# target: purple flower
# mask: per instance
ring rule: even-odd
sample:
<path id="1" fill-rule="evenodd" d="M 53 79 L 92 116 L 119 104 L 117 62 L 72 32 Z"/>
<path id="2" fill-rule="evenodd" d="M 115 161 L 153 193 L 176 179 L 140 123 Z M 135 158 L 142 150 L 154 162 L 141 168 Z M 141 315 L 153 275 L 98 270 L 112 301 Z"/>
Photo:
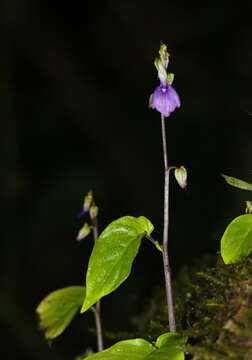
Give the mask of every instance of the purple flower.
<path id="1" fill-rule="evenodd" d="M 153 109 L 155 109 L 159 112 L 165 117 L 167 117 L 176 109 L 174 108 L 180 107 L 180 100 L 178 95 L 174 88 L 169 84 L 162 84 L 162 83 L 153 91 L 155 92 L 151 95 L 150 100 L 149 106 Z"/>
<path id="2" fill-rule="evenodd" d="M 80 218 L 86 215 L 87 213 L 88 215 L 88 210 L 87 210 L 83 208 L 77 213 L 77 218 Z"/>

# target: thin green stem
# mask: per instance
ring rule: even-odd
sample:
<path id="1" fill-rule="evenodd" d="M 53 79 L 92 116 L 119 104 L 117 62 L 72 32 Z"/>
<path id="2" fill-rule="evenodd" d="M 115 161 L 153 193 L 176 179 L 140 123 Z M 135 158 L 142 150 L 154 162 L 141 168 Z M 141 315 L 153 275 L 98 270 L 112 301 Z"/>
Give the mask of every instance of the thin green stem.
<path id="1" fill-rule="evenodd" d="M 164 169 L 165 173 L 164 186 L 164 216 L 163 239 L 163 260 L 165 281 L 166 291 L 166 295 L 168 311 L 168 316 L 169 326 L 170 332 L 176 332 L 176 326 L 174 309 L 171 279 L 171 272 L 168 253 L 169 229 L 169 188 L 170 172 L 171 168 L 169 168 L 168 163 L 168 156 L 166 136 L 165 123 L 165 119 L 163 115 L 161 115 L 162 137 L 163 147 Z"/>
<path id="2" fill-rule="evenodd" d="M 101 350 L 102 352 L 104 348 L 103 341 L 103 336 L 101 318 L 100 313 L 101 303 L 102 302 L 98 301 L 93 309 L 94 314 L 95 318 L 96 327 L 97 341 L 97 346 L 99 353 Z M 93 218 L 95 219 L 92 219 L 92 224 L 94 240 L 96 243 L 96 241 L 98 237 L 98 225 L 97 218 Z"/>

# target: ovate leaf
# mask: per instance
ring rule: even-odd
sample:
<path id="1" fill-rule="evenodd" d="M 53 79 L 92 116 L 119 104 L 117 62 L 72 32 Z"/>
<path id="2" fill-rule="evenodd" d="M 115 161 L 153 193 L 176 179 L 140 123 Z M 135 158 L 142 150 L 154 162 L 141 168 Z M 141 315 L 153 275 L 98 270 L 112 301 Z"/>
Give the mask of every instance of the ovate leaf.
<path id="1" fill-rule="evenodd" d="M 119 342 L 107 349 L 101 352 L 88 356 L 87 360 L 144 360 L 149 354 L 155 350 L 155 347 L 150 343 L 143 339 L 139 338 L 140 339 L 125 340 Z"/>
<path id="2" fill-rule="evenodd" d="M 82 307 L 81 312 L 85 312 L 87 310 L 100 299 L 113 291 L 129 276 L 134 258 L 137 254 L 142 238 L 146 235 L 150 236 L 150 235 L 153 230 L 153 225 L 148 219 L 142 216 L 137 218 L 130 216 L 126 216 L 112 222 L 101 234 L 97 240 L 94 247 L 89 261 L 86 279 L 86 296 Z"/>
<path id="3" fill-rule="evenodd" d="M 156 344 L 157 349 L 148 356 L 147 356 L 146 360 L 184 360 L 185 358 L 184 352 L 181 348 L 185 345 L 187 341 L 187 337 L 174 333 L 166 333 L 161 335 L 160 335 L 157 340 L 155 346 Z"/>
<path id="4" fill-rule="evenodd" d="M 69 287 L 63 288 L 55 291 L 49 294 L 39 305 L 36 310 L 38 314 L 39 318 L 39 325 L 44 330 L 46 339 L 54 339 L 62 333 L 72 320 L 78 310 L 81 306 L 85 297 L 85 288 L 81 286 L 71 286 Z"/>
<path id="5" fill-rule="evenodd" d="M 90 360 L 184 360 L 184 352 L 180 349 L 187 342 L 187 337 L 183 336 L 173 333 L 167 333 L 160 336 L 157 340 L 155 345 L 154 345 L 143 339 L 134 339 L 121 341 L 117 343 L 111 347 L 101 352 L 86 357 Z M 78 359 L 81 360 L 85 358 L 84 356 Z"/>
<path id="6" fill-rule="evenodd" d="M 247 215 L 242 215 L 236 218 L 229 224 L 224 233 L 221 240 L 221 255 L 223 260 L 226 264 L 238 262 L 238 261 L 252 253 L 252 214 L 245 214 Z"/>
<path id="7" fill-rule="evenodd" d="M 252 191 L 252 184 L 236 178 L 227 176 L 227 175 L 222 174 L 222 175 L 227 183 L 232 186 L 238 188 L 245 190 L 247 190 Z"/>

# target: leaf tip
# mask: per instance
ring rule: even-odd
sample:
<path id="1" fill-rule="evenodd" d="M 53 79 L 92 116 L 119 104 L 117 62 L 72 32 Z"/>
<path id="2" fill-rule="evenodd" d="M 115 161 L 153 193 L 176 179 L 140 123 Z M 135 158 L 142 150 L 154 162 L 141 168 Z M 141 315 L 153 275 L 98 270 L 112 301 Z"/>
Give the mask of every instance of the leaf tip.
<path id="1" fill-rule="evenodd" d="M 80 310 L 80 312 L 81 314 L 85 312 L 89 309 L 90 309 L 90 307 L 94 304 L 92 304 L 88 301 L 86 301 L 86 298 Z"/>

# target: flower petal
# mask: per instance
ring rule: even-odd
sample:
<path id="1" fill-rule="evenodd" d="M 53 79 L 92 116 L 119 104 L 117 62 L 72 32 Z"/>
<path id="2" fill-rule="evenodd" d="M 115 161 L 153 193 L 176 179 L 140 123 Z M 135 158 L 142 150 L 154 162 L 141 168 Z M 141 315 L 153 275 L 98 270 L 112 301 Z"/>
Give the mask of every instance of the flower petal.
<path id="1" fill-rule="evenodd" d="M 178 95 L 176 91 L 172 86 L 168 84 L 164 85 L 161 83 L 155 90 L 151 97 L 150 102 L 150 107 L 157 110 L 158 111 L 167 118 L 175 109 L 175 108 L 180 107 L 180 100 Z"/>

